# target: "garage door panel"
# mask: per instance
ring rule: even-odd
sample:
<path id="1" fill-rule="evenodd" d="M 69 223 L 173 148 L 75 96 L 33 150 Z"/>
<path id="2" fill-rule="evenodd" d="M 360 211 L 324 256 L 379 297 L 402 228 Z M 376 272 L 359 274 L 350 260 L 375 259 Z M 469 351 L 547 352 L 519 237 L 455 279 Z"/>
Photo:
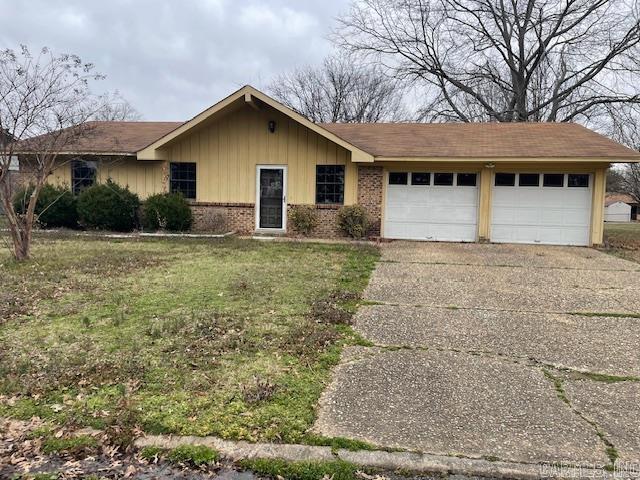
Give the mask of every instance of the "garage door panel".
<path id="1" fill-rule="evenodd" d="M 477 187 L 471 187 L 420 185 L 388 185 L 385 209 L 384 235 L 388 238 L 445 241 L 475 241 L 477 233 L 477 223 L 478 191 Z"/>
<path id="2" fill-rule="evenodd" d="M 492 215 L 491 240 L 495 242 L 532 243 L 578 245 L 589 245 L 592 193 L 591 188 L 566 187 L 520 187 L 516 185 L 512 187 L 493 186 L 492 195 Z"/>

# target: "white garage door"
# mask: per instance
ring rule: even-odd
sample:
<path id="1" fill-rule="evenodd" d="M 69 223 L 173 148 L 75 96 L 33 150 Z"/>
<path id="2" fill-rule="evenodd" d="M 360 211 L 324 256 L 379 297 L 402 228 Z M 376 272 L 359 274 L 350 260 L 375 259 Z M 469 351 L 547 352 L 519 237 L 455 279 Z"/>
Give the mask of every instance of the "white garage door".
<path id="1" fill-rule="evenodd" d="M 495 173 L 492 200 L 492 218 L 491 241 L 509 243 L 530 243 L 572 245 L 589 245 L 590 223 L 591 225 L 592 181 L 591 175 L 583 174 Z"/>
<path id="2" fill-rule="evenodd" d="M 385 209 L 384 234 L 385 238 L 442 241 L 475 241 L 477 230 L 478 200 L 477 173 L 461 173 L 391 172 L 388 177 Z"/>

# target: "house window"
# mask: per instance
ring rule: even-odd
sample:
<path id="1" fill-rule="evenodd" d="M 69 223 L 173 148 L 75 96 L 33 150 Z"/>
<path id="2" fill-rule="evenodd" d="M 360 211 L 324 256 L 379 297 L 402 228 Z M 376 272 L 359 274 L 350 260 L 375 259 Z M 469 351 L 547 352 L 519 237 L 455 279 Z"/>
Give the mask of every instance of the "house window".
<path id="1" fill-rule="evenodd" d="M 454 174 L 452 173 L 434 173 L 434 182 L 433 182 L 435 186 L 452 186 L 453 184 L 453 180 Z"/>
<path id="2" fill-rule="evenodd" d="M 87 188 L 95 184 L 96 181 L 97 165 L 96 161 L 73 160 L 71 164 L 72 178 L 72 191 L 74 195 L 77 195 Z"/>
<path id="3" fill-rule="evenodd" d="M 495 186 L 515 186 L 515 173 L 495 173 Z"/>
<path id="4" fill-rule="evenodd" d="M 411 184 L 414 185 L 429 185 L 430 183 L 430 173 L 416 172 L 415 172 L 411 174 Z"/>
<path id="5" fill-rule="evenodd" d="M 543 187 L 564 187 L 564 174 L 543 174 Z"/>
<path id="6" fill-rule="evenodd" d="M 477 183 L 477 174 L 473 173 L 459 173 L 457 176 L 457 185 L 460 186 L 471 186 L 475 187 Z"/>
<path id="7" fill-rule="evenodd" d="M 589 174 L 568 174 L 568 187 L 574 187 L 589 188 Z"/>
<path id="8" fill-rule="evenodd" d="M 408 173 L 404 172 L 390 172 L 389 175 L 389 184 L 392 185 L 407 185 L 408 179 Z"/>
<path id="9" fill-rule="evenodd" d="M 524 187 L 538 187 L 540 179 L 539 180 L 540 175 L 531 173 L 521 173 L 519 176 L 519 186 Z"/>
<path id="10" fill-rule="evenodd" d="M 316 165 L 316 204 L 344 204 L 344 199 L 345 167 L 341 165 Z"/>
<path id="11" fill-rule="evenodd" d="M 170 193 L 182 193 L 183 196 L 188 199 L 196 199 L 196 163 L 170 163 Z"/>

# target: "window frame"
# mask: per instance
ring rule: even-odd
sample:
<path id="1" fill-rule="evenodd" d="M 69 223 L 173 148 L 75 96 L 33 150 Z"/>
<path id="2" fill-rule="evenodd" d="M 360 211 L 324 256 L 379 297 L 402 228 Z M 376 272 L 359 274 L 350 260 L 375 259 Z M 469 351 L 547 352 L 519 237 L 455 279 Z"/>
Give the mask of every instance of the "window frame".
<path id="1" fill-rule="evenodd" d="M 430 186 L 431 184 L 431 173 L 429 172 L 411 172 L 410 176 L 410 180 L 412 187 L 413 185 L 418 186 Z M 425 175 L 426 177 L 426 182 L 419 183 L 415 183 L 413 177 L 417 175 Z"/>
<path id="2" fill-rule="evenodd" d="M 526 173 L 519 173 L 518 176 L 518 187 L 521 188 L 539 188 L 540 186 L 540 178 L 541 174 L 539 173 L 532 172 L 528 172 Z M 523 175 L 527 176 L 529 175 L 533 176 L 535 175 L 537 179 L 537 183 L 536 184 L 524 185 L 522 183 L 522 177 Z"/>
<path id="3" fill-rule="evenodd" d="M 516 179 L 517 176 L 516 173 L 508 172 L 496 172 L 494 175 L 494 187 L 515 187 L 517 182 Z M 500 175 L 508 176 L 512 180 L 511 183 L 505 184 L 498 184 L 498 179 Z"/>
<path id="4" fill-rule="evenodd" d="M 190 200 L 196 200 L 197 196 L 197 162 L 170 162 L 169 167 L 169 193 L 182 193 L 185 199 Z M 193 179 L 185 178 L 174 178 L 174 167 L 179 167 L 193 166 Z M 190 195 L 191 188 L 183 188 L 178 185 L 180 184 L 192 184 L 193 196 Z M 185 191 L 190 193 L 186 195 Z"/>
<path id="5" fill-rule="evenodd" d="M 70 167 L 71 171 L 70 179 L 71 177 L 71 189 L 73 195 L 79 195 L 84 190 L 96 184 L 97 178 L 97 172 L 98 168 L 97 161 L 93 160 L 77 159 L 72 159 Z M 80 168 L 93 171 L 91 177 L 88 177 L 84 175 L 80 178 L 76 178 L 76 171 Z"/>
<path id="6" fill-rule="evenodd" d="M 572 173 L 574 174 L 569 173 L 568 175 L 567 173 L 567 187 L 570 188 L 590 188 L 591 184 L 591 175 L 587 173 L 588 174 L 580 173 Z M 571 177 L 581 177 L 586 178 L 586 185 L 572 185 L 571 182 Z"/>
<path id="7" fill-rule="evenodd" d="M 345 180 L 346 172 L 345 165 L 316 165 L 315 192 L 315 199 L 316 205 L 344 205 L 345 187 Z M 321 192 L 319 186 L 331 186 L 334 191 L 330 192 L 327 191 Z M 320 169 L 334 169 L 332 173 L 328 172 L 320 173 Z M 330 199 L 330 201 L 320 201 L 321 196 L 324 196 Z M 335 177 L 331 182 L 326 180 L 327 175 Z M 325 181 L 321 182 L 319 181 L 320 175 L 325 175 Z M 341 176 L 341 182 L 334 181 Z M 336 187 L 341 187 L 336 191 Z"/>
<path id="8" fill-rule="evenodd" d="M 543 173 L 542 176 L 542 187 L 545 188 L 564 188 L 565 184 L 565 174 L 563 173 Z M 561 177 L 562 180 L 560 185 L 554 184 L 547 184 L 547 178 L 550 177 Z"/>
<path id="9" fill-rule="evenodd" d="M 389 172 L 388 177 L 388 185 L 409 185 L 409 172 L 392 171 L 394 172 Z M 392 182 L 392 178 L 396 175 L 400 175 L 399 176 L 404 178 L 404 182 Z"/>
<path id="10" fill-rule="evenodd" d="M 432 182 L 434 187 L 439 186 L 454 186 L 456 181 L 454 172 L 434 172 L 433 175 L 433 182 Z M 451 176 L 451 182 L 443 183 L 437 183 L 436 177 L 440 175 L 444 175 Z"/>
<path id="11" fill-rule="evenodd" d="M 456 186 L 465 187 L 477 187 L 478 179 L 478 174 L 473 172 L 463 172 L 461 173 L 457 173 L 456 176 Z M 461 175 L 464 177 L 465 176 L 472 176 L 473 178 L 473 184 L 469 184 L 461 185 L 459 180 Z"/>

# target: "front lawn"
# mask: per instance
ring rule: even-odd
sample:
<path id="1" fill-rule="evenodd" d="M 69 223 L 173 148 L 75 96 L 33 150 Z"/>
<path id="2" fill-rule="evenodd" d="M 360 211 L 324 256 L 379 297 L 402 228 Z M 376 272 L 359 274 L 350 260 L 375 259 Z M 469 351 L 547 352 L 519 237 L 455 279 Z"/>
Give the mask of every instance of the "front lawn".
<path id="1" fill-rule="evenodd" d="M 123 442 L 138 428 L 147 433 L 210 435 L 254 441 L 304 441 L 315 417 L 316 401 L 329 378 L 330 368 L 337 362 L 341 346 L 359 341 L 345 322 L 355 306 L 379 254 L 371 247 L 229 240 L 213 241 L 191 240 L 105 240 L 37 238 L 33 252 L 35 260 L 17 265 L 4 250 L 0 255 L 0 416 L 27 419 L 35 416 L 46 420 L 52 428 L 91 427 L 107 431 Z"/>
<path id="2" fill-rule="evenodd" d="M 640 262 L 640 223 L 632 222 L 630 223 L 605 223 L 604 232 L 604 238 L 605 248 L 611 253 L 633 261 Z"/>

